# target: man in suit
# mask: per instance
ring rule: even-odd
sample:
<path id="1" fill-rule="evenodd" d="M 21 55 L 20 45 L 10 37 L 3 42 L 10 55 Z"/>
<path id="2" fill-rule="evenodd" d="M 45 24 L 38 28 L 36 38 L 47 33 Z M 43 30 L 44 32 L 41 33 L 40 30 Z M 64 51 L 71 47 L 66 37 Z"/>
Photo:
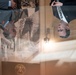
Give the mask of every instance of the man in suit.
<path id="1" fill-rule="evenodd" d="M 21 7 L 21 0 L 0 0 L 0 9 L 17 9 L 15 8 L 20 9 Z"/>
<path id="2" fill-rule="evenodd" d="M 53 12 L 54 16 L 55 16 L 60 19 L 60 22 L 58 26 L 58 30 L 59 36 L 63 38 L 67 38 L 70 34 L 70 29 L 68 23 L 69 25 L 69 22 L 75 19 L 76 19 L 76 13 L 75 15 L 76 11 L 76 7 L 74 6 L 76 3 L 76 1 L 74 0 L 74 3 L 72 0 L 72 2 L 67 0 L 63 0 L 60 2 L 59 3 L 60 0 L 56 1 L 52 0 L 51 3 L 52 9 L 53 7 Z M 62 4 L 62 2 L 63 2 L 63 3 Z"/>

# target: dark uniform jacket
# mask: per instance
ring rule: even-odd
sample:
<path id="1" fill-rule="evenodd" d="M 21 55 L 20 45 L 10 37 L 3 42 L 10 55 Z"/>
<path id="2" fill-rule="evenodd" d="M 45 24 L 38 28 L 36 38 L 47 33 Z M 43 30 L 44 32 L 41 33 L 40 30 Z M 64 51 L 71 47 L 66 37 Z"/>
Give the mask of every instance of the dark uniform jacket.
<path id="1" fill-rule="evenodd" d="M 69 22 L 75 19 L 76 19 L 76 6 L 61 6 L 62 11 L 67 21 Z M 57 11 L 57 7 L 52 7 L 53 13 L 54 16 L 60 19 Z"/>
<path id="2" fill-rule="evenodd" d="M 63 5 L 67 6 L 69 5 L 72 6 L 70 5 L 74 6 L 73 5 L 75 6 L 76 4 L 76 0 L 60 0 L 58 1 L 63 3 Z M 50 4 L 50 6 L 53 1 L 57 1 L 58 0 L 51 0 Z"/>
<path id="3" fill-rule="evenodd" d="M 13 8 L 9 7 L 9 0 L 0 0 L 0 9 L 11 9 Z M 14 0 L 14 3 L 15 1 L 17 5 L 17 9 L 20 9 L 21 7 L 21 0 Z"/>

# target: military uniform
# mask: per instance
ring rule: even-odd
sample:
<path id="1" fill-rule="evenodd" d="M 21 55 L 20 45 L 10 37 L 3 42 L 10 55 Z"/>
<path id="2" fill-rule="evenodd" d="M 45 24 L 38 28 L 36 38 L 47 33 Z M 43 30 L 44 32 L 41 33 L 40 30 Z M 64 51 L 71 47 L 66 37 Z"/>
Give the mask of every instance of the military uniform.
<path id="1" fill-rule="evenodd" d="M 13 8 L 10 6 L 9 5 L 9 1 L 11 0 L 0 0 L 0 9 L 8 9 L 9 10 Z M 20 9 L 21 7 L 21 0 L 14 0 L 14 1 L 17 5 L 16 9 Z"/>

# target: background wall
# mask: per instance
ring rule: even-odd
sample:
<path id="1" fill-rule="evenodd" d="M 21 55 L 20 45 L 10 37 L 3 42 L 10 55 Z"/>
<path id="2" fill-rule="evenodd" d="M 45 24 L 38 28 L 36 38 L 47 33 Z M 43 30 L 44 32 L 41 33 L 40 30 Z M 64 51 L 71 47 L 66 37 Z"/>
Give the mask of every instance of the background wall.
<path id="1" fill-rule="evenodd" d="M 0 75 L 2 75 L 2 69 L 1 60 L 1 56 L 0 58 Z"/>
<path id="2" fill-rule="evenodd" d="M 76 75 L 76 70 L 75 72 L 76 68 L 76 63 L 71 63 L 73 62 L 68 63 L 64 63 L 60 66 L 56 66 L 57 62 L 58 61 L 53 61 L 49 62 L 46 62 L 46 75 Z"/>
<path id="3" fill-rule="evenodd" d="M 40 64 L 32 64 L 22 63 L 10 62 L 2 62 L 2 75 L 17 75 L 16 72 L 16 70 L 15 69 L 16 65 L 20 64 L 24 65 L 25 69 L 26 67 L 25 74 L 23 75 L 40 75 Z M 21 69 L 20 67 L 20 71 L 21 73 Z"/>

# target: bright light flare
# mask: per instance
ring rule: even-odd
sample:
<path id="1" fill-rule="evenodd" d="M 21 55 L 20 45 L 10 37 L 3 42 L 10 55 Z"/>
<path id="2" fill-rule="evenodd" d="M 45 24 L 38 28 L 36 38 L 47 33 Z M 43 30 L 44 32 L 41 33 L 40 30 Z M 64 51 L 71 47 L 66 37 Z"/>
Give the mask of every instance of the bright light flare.
<path id="1" fill-rule="evenodd" d="M 47 41 L 43 41 L 43 52 L 49 52 L 54 50 L 56 45 L 55 46 L 55 41 L 51 40 Z"/>

